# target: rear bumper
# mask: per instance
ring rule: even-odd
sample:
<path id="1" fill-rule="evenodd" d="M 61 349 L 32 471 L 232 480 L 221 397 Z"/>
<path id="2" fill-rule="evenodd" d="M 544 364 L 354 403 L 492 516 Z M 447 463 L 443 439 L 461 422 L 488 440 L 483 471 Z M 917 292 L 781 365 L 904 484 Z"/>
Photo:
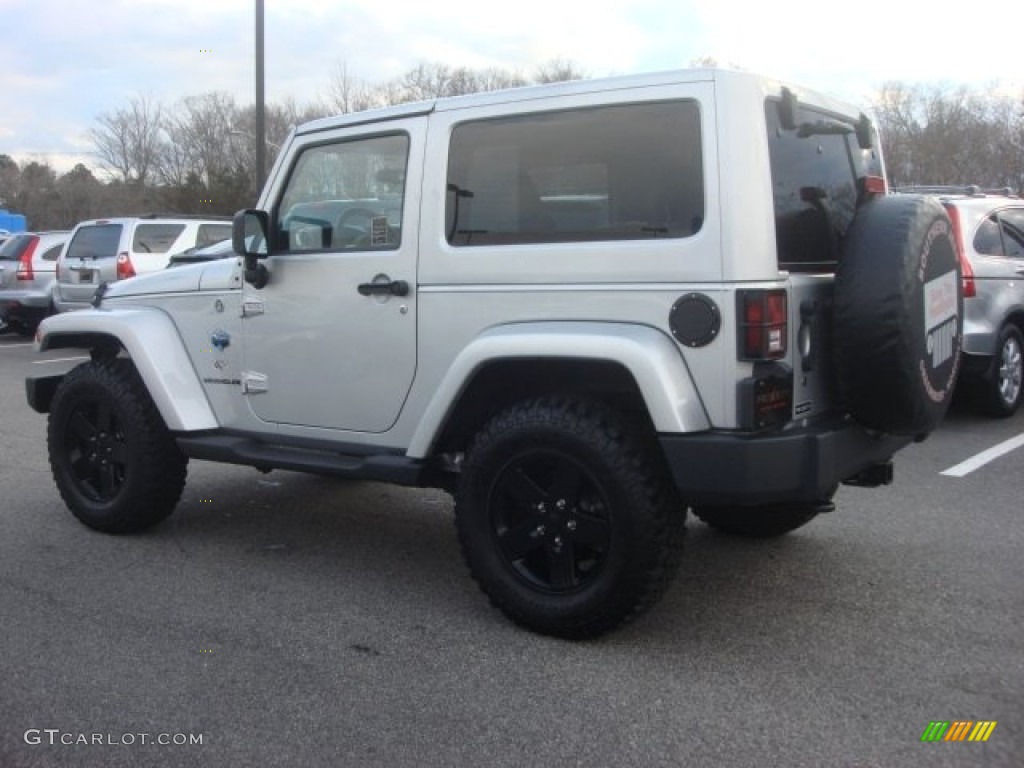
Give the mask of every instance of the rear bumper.
<path id="1" fill-rule="evenodd" d="M 46 291 L 8 290 L 0 290 L 0 307 L 16 310 L 23 308 L 45 310 L 50 306 L 50 293 Z"/>
<path id="2" fill-rule="evenodd" d="M 809 427 L 768 434 L 742 434 L 731 432 L 709 432 L 686 435 L 659 435 L 659 441 L 676 483 L 688 504 L 711 505 L 744 505 L 795 502 L 814 502 L 829 498 L 837 485 L 876 465 L 887 463 L 897 451 L 912 441 L 910 437 L 870 434 L 853 422 L 841 421 L 822 426 Z"/>

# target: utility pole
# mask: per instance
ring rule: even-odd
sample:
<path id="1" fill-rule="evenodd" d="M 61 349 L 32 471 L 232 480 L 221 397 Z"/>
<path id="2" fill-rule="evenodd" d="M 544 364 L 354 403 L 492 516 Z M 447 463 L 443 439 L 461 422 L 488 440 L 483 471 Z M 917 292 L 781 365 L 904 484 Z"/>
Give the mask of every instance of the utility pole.
<path id="1" fill-rule="evenodd" d="M 264 60 L 264 0 L 255 0 L 255 89 L 256 93 L 255 118 L 256 164 L 255 174 L 257 198 L 260 193 L 266 178 L 266 140 L 265 117 L 265 83 Z"/>

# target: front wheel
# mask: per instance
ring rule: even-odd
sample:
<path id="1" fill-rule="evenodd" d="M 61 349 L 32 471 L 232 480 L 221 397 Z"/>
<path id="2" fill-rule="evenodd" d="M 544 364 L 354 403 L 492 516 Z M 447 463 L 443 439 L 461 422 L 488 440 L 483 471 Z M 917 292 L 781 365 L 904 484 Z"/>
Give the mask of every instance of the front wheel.
<path id="1" fill-rule="evenodd" d="M 467 453 L 456 496 L 456 524 L 463 553 L 472 574 L 491 602 L 516 623 L 540 633 L 575 639 L 597 636 L 626 622 L 656 602 L 670 582 L 678 563 L 685 513 L 652 442 L 631 431 L 619 414 L 599 403 L 563 397 L 544 397 L 518 405 L 493 418 L 474 439 Z"/>
<path id="2" fill-rule="evenodd" d="M 187 459 L 179 450 L 131 362 L 126 359 L 108 359 L 82 363 L 66 376 L 55 393 L 48 422 L 48 447 L 51 467 L 59 492 L 72 513 L 88 527 L 108 533 L 126 533 L 144 530 L 166 518 L 176 506 L 185 482 Z"/>
<path id="3" fill-rule="evenodd" d="M 1000 333 L 992 378 L 981 382 L 982 388 L 980 392 L 982 410 L 989 415 L 1002 418 L 1008 417 L 1014 414 L 1021 403 L 1024 377 L 1024 344 L 1021 333 L 1015 326 L 1006 325 Z"/>

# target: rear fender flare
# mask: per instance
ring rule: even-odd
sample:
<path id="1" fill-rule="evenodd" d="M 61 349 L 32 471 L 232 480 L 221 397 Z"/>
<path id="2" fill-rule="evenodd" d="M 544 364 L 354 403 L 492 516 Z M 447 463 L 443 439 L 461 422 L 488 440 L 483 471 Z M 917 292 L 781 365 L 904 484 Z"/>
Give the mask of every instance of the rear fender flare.
<path id="1" fill-rule="evenodd" d="M 455 359 L 437 388 L 411 440 L 407 455 L 417 458 L 428 456 L 434 442 L 457 403 L 464 388 L 481 368 L 494 361 L 522 358 L 578 359 L 618 363 L 628 370 L 637 384 L 655 429 L 662 433 L 681 433 L 705 430 L 711 427 L 707 415 L 678 346 L 661 331 L 647 326 L 593 322 L 539 322 L 508 325 L 487 330 L 466 346 Z"/>

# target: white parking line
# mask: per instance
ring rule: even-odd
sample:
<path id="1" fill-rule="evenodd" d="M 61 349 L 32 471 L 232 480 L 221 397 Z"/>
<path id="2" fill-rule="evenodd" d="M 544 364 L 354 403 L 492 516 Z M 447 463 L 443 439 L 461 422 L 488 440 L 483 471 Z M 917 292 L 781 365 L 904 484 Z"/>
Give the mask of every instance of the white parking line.
<path id="1" fill-rule="evenodd" d="M 33 364 L 37 365 L 54 363 L 72 361 L 86 360 L 91 359 L 87 356 L 80 356 L 78 357 L 61 358 L 37 361 L 33 361 L 32 365 Z"/>
<path id="2" fill-rule="evenodd" d="M 28 343 L 24 343 L 4 344 L 0 345 L 0 350 L 4 349 L 22 347 L 29 347 L 34 345 L 30 342 Z"/>
<path id="3" fill-rule="evenodd" d="M 990 462 L 1024 445 L 1024 433 L 996 445 L 964 461 L 941 472 L 942 475 L 953 477 L 963 477 Z"/>

